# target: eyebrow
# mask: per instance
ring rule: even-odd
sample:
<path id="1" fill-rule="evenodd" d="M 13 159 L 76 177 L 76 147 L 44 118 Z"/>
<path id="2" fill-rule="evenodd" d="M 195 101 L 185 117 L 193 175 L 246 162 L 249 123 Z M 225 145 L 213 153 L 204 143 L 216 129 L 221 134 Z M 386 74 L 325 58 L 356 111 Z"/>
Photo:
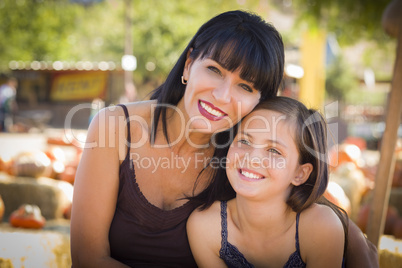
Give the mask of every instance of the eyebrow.
<path id="1" fill-rule="evenodd" d="M 209 59 L 209 60 L 213 61 L 219 65 L 219 66 L 227 71 L 230 71 L 226 68 L 219 62 L 209 56 L 208 56 L 206 57 L 205 58 L 205 59 Z M 251 80 L 245 79 L 239 76 L 240 78 L 248 83 L 250 83 L 252 87 L 256 90 L 258 90 L 255 87 L 255 81 Z M 241 69 L 239 69 L 240 74 L 241 73 Z"/>
<path id="2" fill-rule="evenodd" d="M 271 143 L 278 144 L 283 147 L 286 148 L 288 148 L 284 143 L 278 140 L 266 139 L 265 140 L 266 142 Z M 242 130 L 240 133 L 250 138 L 252 138 L 252 137 L 249 133 Z"/>

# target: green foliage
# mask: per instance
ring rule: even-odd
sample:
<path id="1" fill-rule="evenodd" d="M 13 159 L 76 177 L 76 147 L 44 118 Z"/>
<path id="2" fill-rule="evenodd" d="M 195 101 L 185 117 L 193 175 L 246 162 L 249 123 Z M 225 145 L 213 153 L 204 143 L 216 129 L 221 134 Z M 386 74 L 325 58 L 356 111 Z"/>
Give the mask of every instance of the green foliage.
<path id="1" fill-rule="evenodd" d="M 344 101 L 348 92 L 354 91 L 358 86 L 358 82 L 351 69 L 346 63 L 342 57 L 338 56 L 335 59 L 327 69 L 325 87 L 326 85 L 326 92 L 329 98 L 334 99 L 340 101 Z"/>
<path id="2" fill-rule="evenodd" d="M 0 71 L 7 70 L 10 60 L 23 61 L 87 61 L 112 61 L 119 63 L 124 52 L 125 28 L 125 1 L 119 0 L 104 0 L 98 3 L 85 6 L 74 3 L 69 0 L 0 0 Z M 162 0 L 132 0 L 132 16 L 133 53 L 137 58 L 138 66 L 134 74 L 136 85 L 151 82 L 153 87 L 161 83 L 190 39 L 202 24 L 213 16 L 224 11 L 236 9 L 242 9 L 256 11 L 261 9 L 259 0 L 211 0 L 207 1 L 185 0 L 166 1 Z M 155 65 L 155 69 L 146 68 L 146 63 Z"/>
<path id="3" fill-rule="evenodd" d="M 387 92 L 382 91 L 378 90 L 369 90 L 363 87 L 362 88 L 358 88 L 354 90 L 347 91 L 345 95 L 345 103 L 350 104 L 357 105 L 378 106 L 382 106 L 386 105 L 386 100 L 388 95 Z"/>
<path id="4" fill-rule="evenodd" d="M 394 64 L 396 55 L 395 50 L 396 52 L 396 42 L 387 42 L 385 43 L 374 43 L 368 44 L 363 54 L 362 59 L 363 65 L 374 70 L 375 70 L 376 81 L 391 81 L 392 79 Z"/>
<path id="5" fill-rule="evenodd" d="M 381 20 L 382 14 L 385 8 L 392 0 L 377 0 L 373 1 L 361 0 L 295 0 L 293 2 L 298 13 L 298 21 L 307 22 L 310 27 L 314 26 L 324 28 L 331 32 L 335 33 L 340 43 L 345 44 L 353 43 L 361 39 L 368 39 L 380 41 L 383 40 L 389 40 L 389 38 L 384 32 L 381 25 Z"/>
<path id="6" fill-rule="evenodd" d="M 209 19 L 217 14 L 228 10 L 252 8 L 256 9 L 258 5 L 258 1 L 247 1 L 247 5 L 240 5 L 231 0 L 215 0 L 203 1 L 193 0 L 171 1 L 149 0 L 147 1 L 135 0 L 133 5 L 134 7 L 134 19 L 133 23 L 134 41 L 133 49 L 138 61 L 138 69 L 135 73 L 136 81 L 141 81 L 146 84 L 149 81 L 153 81 L 157 84 L 161 83 L 192 37 L 201 25 Z M 149 71 L 145 68 L 147 63 L 155 64 L 156 67 L 154 71 Z"/>
<path id="7" fill-rule="evenodd" d="M 387 95 L 383 90 L 370 90 L 362 84 L 360 85 L 359 79 L 356 76 L 351 67 L 343 57 L 338 56 L 327 69 L 326 76 L 326 93 L 329 99 L 339 101 L 346 104 L 383 106 Z"/>
<path id="8" fill-rule="evenodd" d="M 75 26 L 74 19 L 78 11 L 76 5 L 72 5 L 66 0 L 53 1 L 27 0 L 2 0 L 0 3 L 0 57 L 3 63 L 12 60 L 22 60 L 22 61 L 59 59 L 67 57 L 68 50 L 67 43 L 68 34 L 73 30 Z"/>

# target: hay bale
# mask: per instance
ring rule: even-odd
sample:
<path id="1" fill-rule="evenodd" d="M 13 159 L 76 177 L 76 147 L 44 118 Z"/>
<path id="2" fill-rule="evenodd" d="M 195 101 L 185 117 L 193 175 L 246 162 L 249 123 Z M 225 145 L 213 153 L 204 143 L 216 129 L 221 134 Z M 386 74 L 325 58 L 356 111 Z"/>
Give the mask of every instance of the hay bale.
<path id="1" fill-rule="evenodd" d="M 0 174 L 0 194 L 4 202 L 5 208 L 3 221 L 6 221 L 12 212 L 17 209 L 23 204 L 33 204 L 38 206 L 41 210 L 43 216 L 47 219 L 53 219 L 62 218 L 64 210 L 71 204 L 73 186 L 66 182 L 43 177 L 39 178 L 15 177 L 4 174 Z"/>
<path id="2" fill-rule="evenodd" d="M 391 236 L 382 236 L 380 240 L 380 244 L 378 252 L 379 256 L 379 260 L 380 268 L 397 268 L 402 267 L 402 240 L 395 239 L 395 237 Z"/>

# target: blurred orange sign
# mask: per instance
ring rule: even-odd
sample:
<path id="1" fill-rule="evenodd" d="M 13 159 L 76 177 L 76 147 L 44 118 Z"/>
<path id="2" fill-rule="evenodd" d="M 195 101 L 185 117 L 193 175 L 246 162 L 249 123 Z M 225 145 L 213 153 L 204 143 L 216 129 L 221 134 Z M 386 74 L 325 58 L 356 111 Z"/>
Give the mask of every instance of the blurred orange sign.
<path id="1" fill-rule="evenodd" d="M 105 91 L 107 80 L 107 72 L 99 71 L 93 72 L 78 72 L 55 75 L 52 85 L 51 95 L 51 99 L 55 101 L 84 100 L 89 100 L 100 97 L 103 97 Z"/>

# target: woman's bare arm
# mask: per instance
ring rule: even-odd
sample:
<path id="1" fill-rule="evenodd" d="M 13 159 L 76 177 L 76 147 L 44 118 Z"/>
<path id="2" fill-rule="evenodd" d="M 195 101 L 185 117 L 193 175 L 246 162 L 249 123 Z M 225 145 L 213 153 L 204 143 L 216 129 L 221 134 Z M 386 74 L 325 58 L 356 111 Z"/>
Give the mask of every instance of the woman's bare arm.
<path id="1" fill-rule="evenodd" d="M 122 122 L 122 112 L 121 108 L 110 110 L 108 108 L 99 112 L 92 121 L 87 134 L 87 142 L 77 172 L 74 187 L 74 191 L 71 222 L 71 248 L 72 262 L 74 267 L 128 267 L 120 263 L 110 257 L 110 251 L 108 235 L 111 222 L 114 215 L 119 185 L 119 160 L 122 154 L 119 149 L 119 139 L 125 139 L 125 126 Z"/>

